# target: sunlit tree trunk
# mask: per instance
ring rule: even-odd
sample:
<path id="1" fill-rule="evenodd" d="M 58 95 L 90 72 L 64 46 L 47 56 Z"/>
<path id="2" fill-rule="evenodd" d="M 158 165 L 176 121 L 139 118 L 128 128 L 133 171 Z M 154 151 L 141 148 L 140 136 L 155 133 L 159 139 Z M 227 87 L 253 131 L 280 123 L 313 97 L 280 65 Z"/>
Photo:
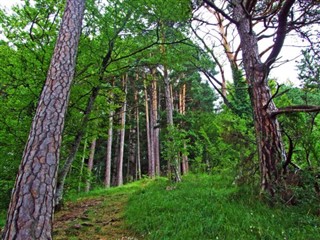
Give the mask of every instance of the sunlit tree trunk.
<path id="1" fill-rule="evenodd" d="M 179 110 L 181 115 L 185 115 L 186 107 L 186 85 L 185 83 L 181 86 L 180 90 L 179 99 Z M 182 153 L 182 172 L 183 174 L 187 174 L 189 169 L 188 157 L 186 154 Z M 187 148 L 186 143 L 184 143 L 184 148 Z M 181 123 L 182 125 L 185 123 Z"/>
<path id="2" fill-rule="evenodd" d="M 94 160 L 95 151 L 96 147 L 96 139 L 95 137 L 92 141 L 90 149 L 90 154 L 89 156 L 87 168 L 88 168 L 88 179 L 86 181 L 86 185 L 85 192 L 89 192 L 91 185 L 91 178 L 93 166 Z"/>
<path id="3" fill-rule="evenodd" d="M 68 102 L 71 83 L 74 75 L 78 45 L 85 4 L 85 0 L 67 0 L 66 6 L 61 25 L 57 41 L 49 68 L 47 77 L 44 88 L 43 88 L 25 148 L 15 185 L 13 191 L 7 217 L 6 225 L 3 232 L 2 239 L 9 240 L 15 239 L 19 240 L 44 239 L 52 239 L 52 224 L 54 209 L 54 199 L 57 171 L 59 161 L 61 138 L 64 125 L 65 114 Z"/>

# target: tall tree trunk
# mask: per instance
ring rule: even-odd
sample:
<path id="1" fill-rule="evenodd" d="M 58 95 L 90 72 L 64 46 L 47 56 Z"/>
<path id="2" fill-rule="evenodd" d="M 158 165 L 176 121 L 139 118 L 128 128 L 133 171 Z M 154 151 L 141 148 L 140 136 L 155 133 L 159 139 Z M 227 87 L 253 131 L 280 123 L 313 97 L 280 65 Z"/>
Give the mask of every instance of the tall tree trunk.
<path id="1" fill-rule="evenodd" d="M 114 111 L 110 111 L 109 116 L 109 126 L 108 133 L 107 148 L 106 157 L 105 174 L 104 185 L 107 189 L 108 188 L 111 186 L 111 169 L 112 155 L 112 151 L 113 133 L 113 119 Z"/>
<path id="2" fill-rule="evenodd" d="M 186 85 L 185 83 L 181 86 L 180 90 L 179 99 L 179 110 L 181 115 L 185 115 L 186 107 Z M 188 157 L 186 154 L 182 153 L 182 172 L 183 174 L 187 174 L 189 169 Z M 186 143 L 184 143 L 184 148 L 186 148 Z M 184 123 L 184 122 L 182 122 L 181 124 L 183 127 Z"/>
<path id="3" fill-rule="evenodd" d="M 136 142 L 137 146 L 136 153 L 136 180 L 141 179 L 141 164 L 140 145 L 140 121 L 139 102 L 138 91 L 135 87 L 134 99 L 135 99 L 136 110 L 135 108 L 136 126 Z M 136 81 L 140 80 L 139 79 L 138 73 L 136 76 Z"/>
<path id="4" fill-rule="evenodd" d="M 164 73 L 165 93 L 166 110 L 167 114 L 167 125 L 168 127 L 173 126 L 173 107 L 172 94 L 171 96 L 172 91 L 170 89 L 170 82 L 168 74 L 168 71 L 166 66 L 164 66 Z M 168 170 L 169 174 L 171 173 L 171 169 L 174 171 L 175 179 L 176 182 L 180 182 L 181 180 L 180 172 L 179 168 L 180 162 L 179 164 L 178 156 L 176 156 L 176 157 L 173 161 L 173 162 L 168 161 Z"/>
<path id="5" fill-rule="evenodd" d="M 83 136 L 85 132 L 86 127 L 89 120 L 89 117 L 94 105 L 95 100 L 97 97 L 99 92 L 99 88 L 95 87 L 94 87 L 88 100 L 85 112 L 82 121 L 81 126 L 78 131 L 74 142 L 72 146 L 68 157 L 62 168 L 59 171 L 57 183 L 57 188 L 55 196 L 55 206 L 59 208 L 59 204 L 61 204 L 61 201 L 63 197 L 63 193 L 65 181 L 68 173 L 74 160 L 77 153 Z"/>
<path id="6" fill-rule="evenodd" d="M 266 63 L 262 63 L 258 50 L 257 37 L 251 28 L 250 20 L 244 9 L 240 0 L 237 0 L 234 10 L 234 16 L 238 23 L 237 27 L 241 41 L 241 45 L 243 54 L 243 62 L 249 87 L 249 92 L 254 113 L 254 123 L 260 163 L 261 179 L 261 187 L 262 191 L 268 191 L 273 197 L 276 192 L 281 180 L 282 163 L 286 162 L 286 156 L 282 141 L 281 134 L 278 121 L 276 117 L 272 115 L 272 112 L 277 110 L 277 109 L 272 99 L 272 95 L 268 86 L 268 75 L 271 67 Z"/>
<path id="7" fill-rule="evenodd" d="M 133 180 L 135 175 L 136 175 L 136 153 L 136 130 L 135 125 L 131 125 L 133 126 L 130 126 L 129 135 L 129 155 L 127 161 L 127 171 L 126 176 L 127 182 L 129 182 Z M 135 117 L 135 111 L 134 113 L 134 119 Z"/>
<path id="8" fill-rule="evenodd" d="M 145 108 L 146 124 L 147 142 L 148 161 L 148 174 L 150 178 L 154 177 L 154 157 L 152 149 L 153 149 L 153 144 L 151 140 L 151 132 L 150 121 L 149 108 L 148 97 L 147 84 L 145 79 L 144 86 L 145 104 Z"/>
<path id="9" fill-rule="evenodd" d="M 119 186 L 123 185 L 123 166 L 124 150 L 125 130 L 126 118 L 127 100 L 127 76 L 124 76 L 123 79 L 124 95 L 125 93 L 121 114 L 121 121 L 120 140 L 120 144 L 118 160 L 117 165 L 117 186 Z"/>
<path id="10" fill-rule="evenodd" d="M 87 142 L 87 136 L 86 136 L 83 148 L 83 150 L 80 169 L 79 179 L 78 188 L 78 192 L 81 192 L 81 185 L 83 174 L 83 169 L 86 156 Z"/>
<path id="11" fill-rule="evenodd" d="M 89 192 L 91 185 L 92 170 L 93 168 L 94 158 L 96 146 L 96 139 L 95 137 L 92 141 L 90 149 L 90 153 L 88 163 L 88 167 L 87 165 L 88 171 L 88 179 L 86 181 L 86 185 L 85 192 Z"/>
<path id="12" fill-rule="evenodd" d="M 151 101 L 151 107 L 150 116 L 152 116 L 150 120 L 152 135 L 152 143 L 153 155 L 154 163 L 153 161 L 154 167 L 153 166 L 155 175 L 159 176 L 160 174 L 160 156 L 159 139 L 158 108 L 158 100 L 157 81 L 155 71 L 157 69 L 151 69 L 152 78 L 151 87 L 151 95 L 150 93 Z"/>
<path id="13" fill-rule="evenodd" d="M 42 91 L 35 115 L 32 124 L 27 143 L 25 147 L 21 163 L 12 194 L 5 227 L 3 232 L 2 239 L 8 240 L 15 239 L 27 240 L 36 239 L 52 239 L 52 223 L 54 211 L 54 195 L 56 183 L 56 177 L 60 153 L 61 138 L 64 125 L 65 114 L 68 102 L 71 83 L 73 79 L 78 45 L 85 4 L 85 0 L 68 0 L 66 6 L 61 25 L 57 41 L 49 68 L 45 85 Z"/>

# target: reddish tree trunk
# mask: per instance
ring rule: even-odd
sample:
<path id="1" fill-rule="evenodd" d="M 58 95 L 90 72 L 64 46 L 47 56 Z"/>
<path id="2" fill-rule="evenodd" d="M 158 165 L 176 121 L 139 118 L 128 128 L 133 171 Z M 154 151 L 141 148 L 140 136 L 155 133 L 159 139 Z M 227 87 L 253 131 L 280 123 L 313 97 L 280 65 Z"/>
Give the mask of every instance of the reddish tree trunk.
<path id="1" fill-rule="evenodd" d="M 276 117 L 271 114 L 277 110 L 272 98 L 267 79 L 270 68 L 268 64 L 262 63 L 258 49 L 257 37 L 251 28 L 251 24 L 249 16 L 246 13 L 240 0 L 238 0 L 234 10 L 234 14 L 235 18 L 238 22 L 237 27 L 241 40 L 241 44 L 243 55 L 243 62 L 249 87 L 249 91 L 254 113 L 254 123 L 260 163 L 261 179 L 261 187 L 263 191 L 267 191 L 273 196 L 278 187 L 281 177 L 282 163 L 286 161 L 286 156 L 282 142 L 281 134 L 278 121 Z"/>
<path id="2" fill-rule="evenodd" d="M 185 83 L 181 86 L 179 96 L 179 110 L 181 115 L 185 115 L 186 107 L 186 85 Z M 188 156 L 186 154 L 182 153 L 182 172 L 183 174 L 187 174 L 189 170 Z M 186 143 L 184 143 L 184 148 L 186 148 Z M 183 127 L 184 123 L 184 122 L 182 122 L 181 124 Z"/>
<path id="3" fill-rule="evenodd" d="M 6 225 L 3 234 L 2 239 L 17 239 L 25 240 L 32 239 L 52 239 L 52 222 L 54 210 L 54 196 L 56 183 L 57 169 L 59 160 L 62 130 L 63 132 L 65 114 L 68 102 L 70 88 L 74 73 L 78 44 L 80 36 L 85 3 L 85 0 L 68 0 L 66 6 L 59 34 L 49 69 L 45 85 L 42 91 L 27 143 L 24 152 L 9 207 Z"/>

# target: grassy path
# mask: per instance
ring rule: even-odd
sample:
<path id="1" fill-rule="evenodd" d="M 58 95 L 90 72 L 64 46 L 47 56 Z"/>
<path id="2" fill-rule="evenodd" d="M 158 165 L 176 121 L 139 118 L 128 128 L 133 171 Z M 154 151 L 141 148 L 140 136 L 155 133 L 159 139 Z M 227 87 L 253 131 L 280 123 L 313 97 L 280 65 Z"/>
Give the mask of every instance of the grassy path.
<path id="1" fill-rule="evenodd" d="M 118 190 L 114 191 L 112 190 L 99 193 L 90 193 L 90 195 L 82 197 L 78 200 L 67 203 L 63 210 L 60 211 L 55 214 L 54 229 L 54 240 L 112 240 L 137 240 L 143 239 L 128 229 L 125 224 L 124 219 L 124 209 L 130 196 L 135 192 L 135 188 L 126 188 L 130 190 L 128 191 L 124 186 L 123 190 Z M 97 196 L 92 196 L 93 194 Z"/>

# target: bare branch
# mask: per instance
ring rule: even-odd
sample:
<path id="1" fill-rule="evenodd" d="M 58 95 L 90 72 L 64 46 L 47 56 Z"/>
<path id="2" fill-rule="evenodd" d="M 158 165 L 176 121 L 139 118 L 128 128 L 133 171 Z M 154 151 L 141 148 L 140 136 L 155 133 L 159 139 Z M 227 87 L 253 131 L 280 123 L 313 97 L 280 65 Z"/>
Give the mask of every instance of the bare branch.
<path id="1" fill-rule="evenodd" d="M 235 24 L 237 24 L 237 21 L 236 21 L 223 11 L 221 8 L 217 7 L 214 3 L 209 0 L 203 0 L 204 4 L 205 3 L 219 13 L 231 22 Z"/>
<path id="2" fill-rule="evenodd" d="M 320 106 L 313 106 L 299 105 L 297 106 L 290 106 L 282 108 L 280 108 L 277 110 L 272 112 L 271 115 L 273 117 L 277 116 L 277 115 L 286 113 L 303 112 L 320 112 Z"/>
<path id="3" fill-rule="evenodd" d="M 276 59 L 280 52 L 282 47 L 283 46 L 287 31 L 287 17 L 293 4 L 294 4 L 295 0 L 286 0 L 278 16 L 278 22 L 279 24 L 276 33 L 276 37 L 274 42 L 274 46 L 269 56 L 266 61 L 267 68 L 268 67 L 270 67 L 276 60 Z"/>

